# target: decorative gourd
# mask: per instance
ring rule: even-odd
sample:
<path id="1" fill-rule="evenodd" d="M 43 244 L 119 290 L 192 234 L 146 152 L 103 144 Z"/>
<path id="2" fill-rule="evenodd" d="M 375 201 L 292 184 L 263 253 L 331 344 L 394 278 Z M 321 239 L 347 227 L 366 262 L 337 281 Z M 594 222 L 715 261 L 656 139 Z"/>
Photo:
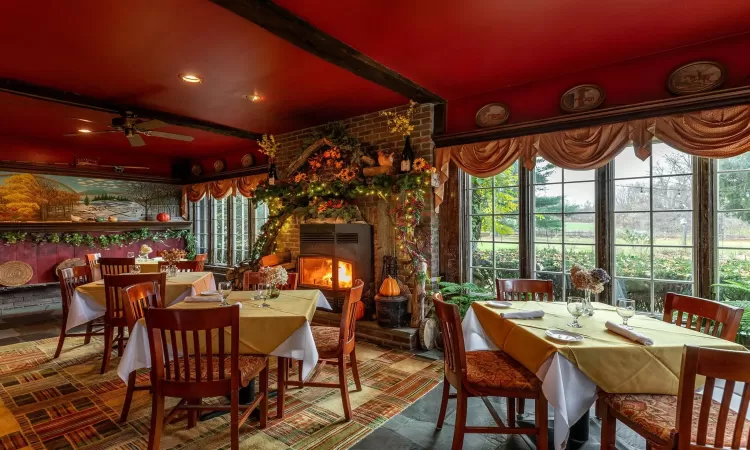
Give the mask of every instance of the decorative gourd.
<path id="1" fill-rule="evenodd" d="M 158 214 L 157 215 L 157 221 L 162 222 L 166 222 L 170 221 L 171 218 L 169 214 L 162 212 Z"/>
<path id="2" fill-rule="evenodd" d="M 390 297 L 398 296 L 401 291 L 397 281 L 389 275 L 383 282 L 380 288 L 379 293 L 380 295 Z"/>

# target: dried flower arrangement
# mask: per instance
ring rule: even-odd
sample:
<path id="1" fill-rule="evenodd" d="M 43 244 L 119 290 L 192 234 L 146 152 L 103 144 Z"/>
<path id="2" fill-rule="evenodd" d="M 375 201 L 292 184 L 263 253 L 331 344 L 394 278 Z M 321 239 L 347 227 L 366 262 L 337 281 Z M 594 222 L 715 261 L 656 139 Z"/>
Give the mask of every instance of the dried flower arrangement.
<path id="1" fill-rule="evenodd" d="M 611 278 L 604 269 L 599 268 L 595 268 L 591 270 L 586 269 L 580 265 L 575 264 L 570 268 L 571 281 L 575 288 L 582 290 L 588 290 L 596 294 L 598 294 L 602 292 L 606 283 L 610 282 Z"/>
<path id="2" fill-rule="evenodd" d="M 145 244 L 142 244 L 140 248 L 139 253 L 142 255 L 147 255 L 153 252 L 152 248 L 149 246 Z"/>
<path id="3" fill-rule="evenodd" d="M 268 135 L 264 134 L 261 139 L 257 141 L 257 142 L 261 149 L 261 153 L 266 154 L 269 158 L 274 158 L 280 146 L 275 140 L 275 137 L 272 135 Z"/>
<path id="4" fill-rule="evenodd" d="M 175 265 L 177 262 L 186 258 L 186 253 L 183 249 L 174 249 L 164 250 L 161 254 L 162 259 L 170 265 Z"/>
<path id="5" fill-rule="evenodd" d="M 410 100 L 409 108 L 403 113 L 399 113 L 392 111 L 381 111 L 379 115 L 387 117 L 387 124 L 389 131 L 393 134 L 404 136 L 409 136 L 414 129 L 412 122 L 417 103 L 412 100 Z"/>
<path id="6" fill-rule="evenodd" d="M 259 269 L 260 277 L 265 283 L 275 285 L 273 286 L 278 286 L 287 284 L 288 280 L 288 274 L 285 268 L 280 266 L 264 266 Z"/>

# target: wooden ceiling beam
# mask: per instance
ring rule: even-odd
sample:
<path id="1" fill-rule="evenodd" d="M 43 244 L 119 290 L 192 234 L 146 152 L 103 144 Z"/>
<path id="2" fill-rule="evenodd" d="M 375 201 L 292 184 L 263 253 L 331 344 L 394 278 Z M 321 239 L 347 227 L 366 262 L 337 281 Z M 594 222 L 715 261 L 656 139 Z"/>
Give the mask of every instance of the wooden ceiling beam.
<path id="1" fill-rule="evenodd" d="M 217 134 L 245 139 L 256 140 L 260 138 L 261 134 L 211 122 L 170 113 L 131 105 L 121 104 L 50 87 L 41 86 L 14 79 L 0 78 L 0 91 L 16 95 L 107 113 L 122 115 L 126 112 L 130 112 L 140 117 L 162 121 L 171 125 L 195 129 Z"/>
<path id="2" fill-rule="evenodd" d="M 328 62 L 338 66 L 356 75 L 402 95 L 419 103 L 442 103 L 446 100 L 362 53 L 343 42 L 327 34 L 283 8 L 267 0 L 210 0 L 214 3 L 259 26 L 292 44 Z"/>

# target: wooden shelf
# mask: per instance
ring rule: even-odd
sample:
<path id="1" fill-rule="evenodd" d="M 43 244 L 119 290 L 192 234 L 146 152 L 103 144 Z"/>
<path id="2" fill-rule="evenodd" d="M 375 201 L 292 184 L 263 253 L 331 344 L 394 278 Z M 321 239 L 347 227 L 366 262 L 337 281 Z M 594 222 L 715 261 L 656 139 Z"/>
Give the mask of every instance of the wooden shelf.
<path id="1" fill-rule="evenodd" d="M 0 222 L 0 232 L 4 231 L 39 232 L 108 232 L 131 231 L 147 228 L 151 231 L 161 231 L 169 229 L 179 230 L 192 228 L 192 221 L 177 221 L 165 222 L 151 221 L 95 222 L 69 222 L 71 221 L 59 222 L 49 221 L 47 222 Z"/>

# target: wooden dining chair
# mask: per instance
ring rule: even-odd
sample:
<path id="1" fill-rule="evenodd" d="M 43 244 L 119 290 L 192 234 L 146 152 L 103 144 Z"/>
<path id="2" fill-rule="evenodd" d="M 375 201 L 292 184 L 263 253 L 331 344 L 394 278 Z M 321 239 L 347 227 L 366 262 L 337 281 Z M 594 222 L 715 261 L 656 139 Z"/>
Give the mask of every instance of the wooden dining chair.
<path id="1" fill-rule="evenodd" d="M 66 331 L 67 323 L 71 302 L 75 293 L 75 289 L 79 286 L 91 282 L 92 280 L 91 270 L 89 266 L 76 266 L 62 269 L 60 273 L 60 281 L 62 305 L 62 323 L 57 348 L 53 358 L 58 358 L 61 353 L 66 337 L 84 337 L 84 345 L 89 343 L 91 336 L 104 336 L 103 327 L 103 322 L 99 319 L 88 322 L 84 333 L 70 333 Z M 94 331 L 95 326 L 102 326 Z"/>
<path id="2" fill-rule="evenodd" d="M 288 273 L 288 279 L 286 284 L 281 286 L 280 287 L 281 290 L 296 290 L 298 286 L 298 274 L 296 273 Z"/>
<path id="3" fill-rule="evenodd" d="M 99 265 L 102 277 L 106 275 L 117 275 L 131 272 L 132 265 L 135 265 L 135 258 L 98 258 Z"/>
<path id="4" fill-rule="evenodd" d="M 145 309 L 150 308 L 163 308 L 162 298 L 160 294 L 160 287 L 157 281 L 139 283 L 128 286 L 123 291 L 124 309 L 129 335 L 131 335 L 136 323 L 145 316 Z M 133 396 L 134 391 L 151 390 L 151 385 L 149 384 L 139 386 L 136 384 L 137 380 L 136 371 L 132 371 L 129 375 L 125 400 L 121 411 L 120 422 L 126 422 Z"/>
<path id="5" fill-rule="evenodd" d="M 261 277 L 259 272 L 245 271 L 243 275 L 243 290 L 246 291 L 253 290 L 257 289 L 257 287 L 261 282 Z"/>
<path id="6" fill-rule="evenodd" d="M 436 429 L 442 429 L 449 399 L 456 398 L 457 402 L 455 427 L 452 450 L 462 450 L 465 433 L 500 434 L 523 434 L 536 435 L 536 449 L 548 449 L 548 412 L 547 401 L 542 391 L 542 383 L 536 375 L 501 351 L 465 351 L 461 321 L 458 306 L 444 302 L 440 293 L 434 293 L 433 298 L 436 314 L 441 324 L 444 352 L 444 377 L 442 399 Z M 469 397 L 481 397 L 496 423 L 498 427 L 476 426 L 467 426 L 467 403 Z M 535 427 L 517 427 L 513 400 L 518 398 L 531 399 L 535 400 Z M 486 396 L 505 397 L 507 400 L 507 426 L 502 420 Z M 451 386 L 456 390 L 456 394 L 449 393 Z"/>
<path id="7" fill-rule="evenodd" d="M 196 254 L 193 260 L 199 262 L 199 263 L 197 271 L 204 271 L 204 266 L 207 259 L 208 254 Z"/>
<path id="8" fill-rule="evenodd" d="M 706 299 L 670 292 L 666 294 L 663 318 L 665 322 L 671 323 L 730 341 L 734 341 L 740 326 L 744 309 L 735 307 L 722 303 Z"/>
<path id="9" fill-rule="evenodd" d="M 85 254 L 85 262 L 91 269 L 92 276 L 92 280 L 94 280 L 98 277 L 95 276 L 97 269 L 96 264 L 97 266 L 98 261 L 101 257 L 101 253 L 92 253 L 88 254 Z"/>
<path id="10" fill-rule="evenodd" d="M 302 380 L 302 361 L 298 362 L 299 377 L 298 381 L 288 380 L 288 365 L 284 369 L 284 382 L 285 386 L 338 388 L 341 392 L 344 411 L 346 421 L 351 420 L 351 408 L 349 396 L 347 376 L 347 369 L 351 368 L 356 390 L 361 391 L 361 384 L 357 365 L 355 335 L 357 304 L 361 299 L 364 283 L 361 279 L 357 279 L 351 289 L 347 292 L 341 315 L 340 327 L 331 327 L 315 326 L 311 327 L 313 338 L 319 354 L 319 359 L 317 369 L 307 382 Z M 339 378 L 338 383 L 331 383 L 315 382 L 314 380 L 321 371 L 325 364 L 338 365 Z M 349 357 L 349 362 L 345 361 Z"/>
<path id="11" fill-rule="evenodd" d="M 750 422 L 746 417 L 750 400 L 750 352 L 722 350 L 691 346 L 684 347 L 678 392 L 678 396 L 642 394 L 603 394 L 605 408 L 602 424 L 601 448 L 605 450 L 615 450 L 616 421 L 621 422 L 646 439 L 648 449 L 654 448 L 687 450 L 692 449 L 747 449 L 750 432 Z M 721 402 L 712 399 L 717 380 L 724 380 L 724 388 Z M 703 394 L 697 394 L 695 389 L 697 376 L 706 376 Z M 744 383 L 741 395 L 732 395 L 737 382 Z M 738 410 L 734 411 L 730 408 L 733 398 L 737 400 Z"/>
<path id="12" fill-rule="evenodd" d="M 188 428 L 195 426 L 198 410 L 230 411 L 231 433 L 231 450 L 239 449 L 239 430 L 255 408 L 260 407 L 260 428 L 266 428 L 268 411 L 268 357 L 239 355 L 239 305 L 222 308 L 194 309 L 162 309 L 148 308 L 145 312 L 152 366 L 152 410 L 148 449 L 158 449 L 163 427 L 178 410 L 188 410 Z M 239 389 L 260 375 L 259 391 L 250 405 L 239 405 Z M 204 405 L 201 399 L 230 395 L 230 405 Z M 165 418 L 164 411 L 165 397 L 176 397 L 181 399 Z M 241 408 L 245 412 L 240 416 Z"/>
<path id="13" fill-rule="evenodd" d="M 496 279 L 496 295 L 498 300 L 509 301 L 545 301 L 550 302 L 554 301 L 553 288 L 553 282 L 550 280 L 528 279 Z"/>
<path id="14" fill-rule="evenodd" d="M 201 265 L 200 261 L 179 261 L 175 264 L 178 272 L 198 272 Z M 158 261 L 158 268 L 160 272 L 164 266 L 165 268 L 171 264 L 169 262 L 163 261 Z"/>
<path id="15" fill-rule="evenodd" d="M 124 348 L 125 338 L 124 330 L 127 326 L 124 306 L 126 302 L 122 290 L 131 285 L 146 282 L 158 282 L 161 299 L 165 299 L 166 287 L 166 273 L 146 273 L 144 274 L 103 275 L 106 302 L 104 320 L 104 342 L 105 346 L 101 369 L 102 374 L 108 370 L 114 341 L 114 330 L 117 329 L 118 333 L 116 339 L 118 343 L 118 356 L 121 356 Z"/>

